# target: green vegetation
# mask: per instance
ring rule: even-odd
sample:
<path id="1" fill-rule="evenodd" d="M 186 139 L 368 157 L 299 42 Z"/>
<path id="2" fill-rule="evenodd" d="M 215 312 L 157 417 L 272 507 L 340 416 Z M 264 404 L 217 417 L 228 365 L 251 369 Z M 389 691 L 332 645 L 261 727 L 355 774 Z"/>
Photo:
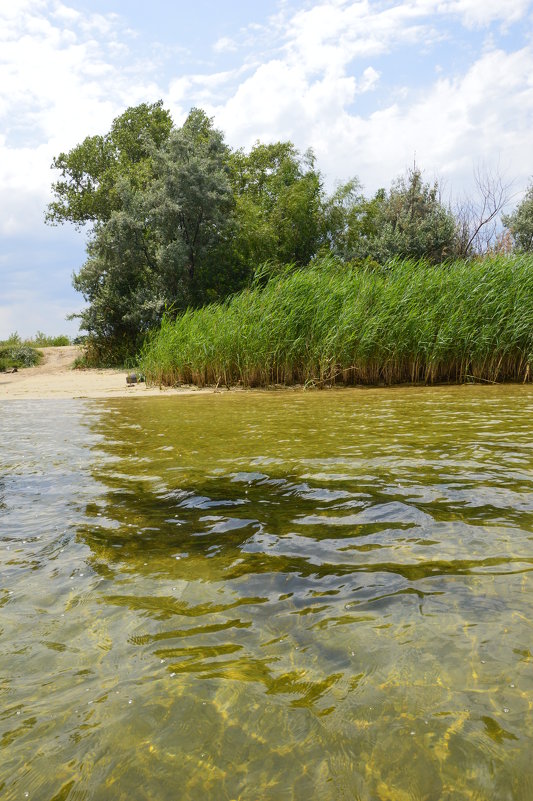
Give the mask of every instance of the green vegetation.
<path id="1" fill-rule="evenodd" d="M 0 341 L 0 373 L 15 368 L 20 368 L 36 366 L 42 359 L 43 355 L 36 349 L 43 347 L 70 345 L 70 338 L 64 335 L 58 336 L 48 336 L 38 330 L 34 337 L 23 340 L 17 332 L 12 333 L 7 340 Z"/>
<path id="2" fill-rule="evenodd" d="M 61 180 L 52 185 L 56 200 L 49 205 L 48 222 L 92 223 L 87 246 L 88 259 L 72 281 L 89 305 L 79 315 L 82 329 L 88 332 L 90 349 L 97 361 L 122 363 L 137 352 L 147 333 L 158 326 L 165 312 L 178 312 L 220 299 L 246 286 L 257 264 L 267 260 L 280 264 L 288 260 L 303 265 L 315 254 L 323 238 L 322 187 L 311 152 L 301 156 L 291 143 L 255 146 L 249 154 L 230 150 L 223 137 L 203 111 L 194 108 L 181 128 L 170 128 L 159 104 L 129 109 L 114 122 L 109 135 L 89 138 L 71 151 L 58 157 L 52 166 L 61 169 Z M 132 153 L 132 142 L 143 141 L 142 151 Z M 94 155 L 102 151 L 108 154 L 99 161 Z"/>
<path id="3" fill-rule="evenodd" d="M 326 203 L 326 228 L 330 252 L 345 261 L 358 262 L 371 260 L 381 265 L 394 258 L 414 259 L 437 263 L 462 254 L 454 215 L 440 200 L 438 183 L 429 184 L 423 181 L 421 171 L 415 167 L 406 174 L 394 181 L 389 192 L 381 188 L 372 199 L 366 199 L 356 179 L 340 187 Z"/>
<path id="4" fill-rule="evenodd" d="M 160 332 L 149 339 L 140 362 L 149 382 L 165 384 L 186 383 L 255 386 L 298 383 L 316 385 L 339 383 L 362 384 L 418 382 L 531 380 L 533 357 L 533 256 L 509 257 L 500 256 L 476 261 L 460 261 L 436 266 L 422 261 L 395 261 L 385 268 L 351 268 L 327 258 L 306 269 L 296 269 L 269 280 L 266 286 L 248 289 L 225 302 L 186 312 L 175 319 L 164 318 Z"/>
<path id="5" fill-rule="evenodd" d="M 43 355 L 32 347 L 25 344 L 10 344 L 0 343 L 0 372 L 4 372 L 8 370 L 34 366 L 40 362 Z"/>
<path id="6" fill-rule="evenodd" d="M 511 215 L 503 215 L 502 219 L 511 236 L 515 250 L 522 252 L 533 252 L 533 184 L 531 184 L 528 189 L 523 199 Z"/>
<path id="7" fill-rule="evenodd" d="M 118 346 L 117 339 L 111 340 L 102 338 L 88 337 L 79 343 L 82 347 L 80 354 L 76 357 L 73 363 L 73 369 L 109 368 L 132 369 L 136 366 L 137 357 L 133 355 L 125 342 L 122 351 Z"/>
<path id="8" fill-rule="evenodd" d="M 27 341 L 27 344 L 30 344 L 36 347 L 52 347 L 67 346 L 71 344 L 70 338 L 65 335 L 49 336 L 38 330 L 34 337 Z"/>
<path id="9" fill-rule="evenodd" d="M 507 187 L 493 172 L 474 173 L 478 194 L 455 208 L 443 201 L 438 181 L 426 182 L 417 165 L 369 197 L 355 176 L 328 193 L 311 149 L 301 154 L 291 142 L 257 143 L 248 151 L 231 149 L 211 119 L 200 109 L 192 109 L 182 126 L 176 127 L 161 101 L 130 108 L 115 119 L 108 134 L 90 137 L 52 162 L 61 175 L 52 186 L 54 199 L 48 208 L 47 222 L 88 225 L 87 260 L 73 278 L 74 287 L 82 294 L 87 306 L 76 316 L 86 334 L 84 365 L 129 365 L 163 322 L 165 332 L 174 319 L 194 320 L 222 314 L 221 328 L 232 328 L 233 303 L 224 300 L 253 287 L 241 297 L 268 303 L 273 285 L 261 295 L 258 289 L 286 271 L 286 264 L 310 273 L 308 283 L 327 292 L 331 267 L 324 272 L 316 265 L 339 261 L 338 272 L 367 292 L 381 292 L 383 304 L 396 299 L 400 311 L 408 302 L 400 290 L 408 292 L 428 273 L 437 318 L 446 305 L 454 320 L 452 300 L 438 294 L 446 276 L 471 271 L 470 278 L 460 278 L 459 287 L 469 285 L 473 299 L 479 258 L 533 251 L 533 187 L 512 214 L 499 218 L 507 200 Z M 375 340 L 378 376 L 388 381 L 386 364 Z M 302 313 L 298 326 L 306 325 L 305 307 L 287 310 L 290 319 Z M 262 371 L 276 379 L 269 364 L 273 355 L 261 351 L 267 360 Z M 415 366 L 412 380 L 418 380 L 425 369 Z M 296 369 L 312 379 L 317 369 Z M 344 356 L 333 369 L 346 370 Z M 374 334 L 357 330 L 364 341 Z M 197 319 L 193 310 L 207 308 Z M 323 358 L 336 360 L 336 350 Z M 390 354 L 403 347 L 400 339 Z M 462 376 L 463 367 L 450 370 Z M 424 315 L 429 313 L 419 295 Z M 323 298 L 326 308 L 334 301 Z M 441 266 L 455 260 L 455 266 Z"/>
<path id="10" fill-rule="evenodd" d="M 46 221 L 54 226 L 69 221 L 79 227 L 87 223 L 100 223 L 109 219 L 113 211 L 122 209 L 122 200 L 119 190 L 120 181 L 126 180 L 133 189 L 145 189 L 152 177 L 152 149 L 162 145 L 168 138 L 172 125 L 170 116 L 160 101 L 152 105 L 144 104 L 128 109 L 113 121 L 110 131 L 105 135 L 88 137 L 68 153 L 61 153 L 53 160 L 52 167 L 60 172 L 60 179 L 51 185 L 56 199 L 48 206 Z"/>
<path id="11" fill-rule="evenodd" d="M 6 341 L 0 341 L 0 346 L 10 347 L 11 346 L 26 346 L 35 348 L 46 347 L 50 347 L 67 346 L 71 344 L 70 338 L 66 335 L 51 336 L 47 335 L 41 331 L 37 331 L 33 337 L 22 339 L 17 332 L 12 333 Z"/>

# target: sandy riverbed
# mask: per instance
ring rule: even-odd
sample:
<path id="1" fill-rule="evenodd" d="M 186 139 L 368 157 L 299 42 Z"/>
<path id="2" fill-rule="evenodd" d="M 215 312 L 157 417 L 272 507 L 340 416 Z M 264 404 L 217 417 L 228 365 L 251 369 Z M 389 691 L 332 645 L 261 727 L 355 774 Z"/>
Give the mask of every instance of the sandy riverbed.
<path id="1" fill-rule="evenodd" d="M 201 390 L 193 387 L 170 388 L 147 387 L 145 383 L 128 386 L 126 382 L 127 370 L 104 369 L 72 370 L 72 364 L 81 351 L 75 346 L 40 348 L 44 355 L 43 362 L 37 367 L 22 369 L 15 373 L 0 373 L 0 400 L 11 399 L 87 398 L 112 398 L 181 395 L 202 392 L 213 392 L 208 389 Z"/>

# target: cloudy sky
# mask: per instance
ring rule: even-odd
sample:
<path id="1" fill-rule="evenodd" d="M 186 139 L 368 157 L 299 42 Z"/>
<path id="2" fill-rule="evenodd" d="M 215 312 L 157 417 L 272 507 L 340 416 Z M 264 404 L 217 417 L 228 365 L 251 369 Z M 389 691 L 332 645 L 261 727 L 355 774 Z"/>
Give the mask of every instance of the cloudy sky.
<path id="1" fill-rule="evenodd" d="M 514 206 L 533 175 L 533 0 L 289 0 L 64 0 L 0 0 L 0 339 L 15 330 L 26 337 L 39 329 L 49 333 L 77 333 L 76 322 L 65 322 L 65 315 L 79 309 L 83 301 L 71 287 L 71 273 L 83 264 L 85 235 L 65 226 L 54 229 L 43 225 L 44 210 L 50 198 L 51 158 L 93 134 L 107 132 L 113 118 L 129 106 L 162 98 L 178 125 L 192 106 L 201 106 L 211 115 L 231 146 L 250 146 L 256 140 L 292 139 L 302 150 L 312 145 L 328 185 L 357 174 L 369 192 L 389 182 L 416 159 L 428 178 L 439 176 L 454 193 L 471 192 L 473 168 L 484 165 L 499 169 L 515 186 Z"/>

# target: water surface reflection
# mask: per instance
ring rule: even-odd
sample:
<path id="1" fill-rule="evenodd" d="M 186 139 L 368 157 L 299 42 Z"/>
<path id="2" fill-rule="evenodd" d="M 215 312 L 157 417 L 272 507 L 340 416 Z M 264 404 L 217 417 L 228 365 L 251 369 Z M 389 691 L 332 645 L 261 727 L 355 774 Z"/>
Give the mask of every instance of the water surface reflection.
<path id="1" fill-rule="evenodd" d="M 0 405 L 1 657 L 0 742 L 4 759 L 0 787 L 5 798 L 70 799 L 356 799 L 394 801 L 426 799 L 532 799 L 533 773 L 529 758 L 533 741 L 531 629 L 533 394 L 528 387 L 462 388 L 239 394 L 100 402 L 25 402 Z"/>

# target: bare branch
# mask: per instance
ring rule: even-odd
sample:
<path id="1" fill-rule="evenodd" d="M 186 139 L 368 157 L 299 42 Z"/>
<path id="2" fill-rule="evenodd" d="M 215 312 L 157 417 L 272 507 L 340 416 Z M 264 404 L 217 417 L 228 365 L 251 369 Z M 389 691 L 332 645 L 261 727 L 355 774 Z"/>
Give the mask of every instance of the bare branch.
<path id="1" fill-rule="evenodd" d="M 496 238 L 499 226 L 499 216 L 511 198 L 512 181 L 505 181 L 498 168 L 493 170 L 484 165 L 477 165 L 474 170 L 474 180 L 477 191 L 477 198 L 463 200 L 456 211 L 458 248 L 461 255 L 466 257 L 473 253 L 484 254 L 489 251 Z"/>

